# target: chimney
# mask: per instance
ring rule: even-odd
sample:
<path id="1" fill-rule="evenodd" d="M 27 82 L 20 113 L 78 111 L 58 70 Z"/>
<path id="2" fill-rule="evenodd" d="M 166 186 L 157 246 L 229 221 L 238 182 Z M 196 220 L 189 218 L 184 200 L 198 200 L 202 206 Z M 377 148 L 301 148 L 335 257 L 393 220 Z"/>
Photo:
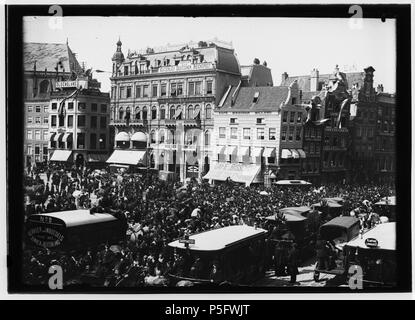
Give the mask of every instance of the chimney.
<path id="1" fill-rule="evenodd" d="M 378 84 L 377 89 L 377 91 L 378 93 L 382 93 L 384 90 L 384 88 L 382 84 Z"/>
<path id="2" fill-rule="evenodd" d="M 317 91 L 318 89 L 319 77 L 319 73 L 318 69 L 314 68 L 313 69 L 311 72 L 310 83 L 310 91 Z"/>
<path id="3" fill-rule="evenodd" d="M 287 80 L 288 76 L 288 75 L 285 71 L 282 75 L 282 79 L 281 77 L 282 84 Z"/>

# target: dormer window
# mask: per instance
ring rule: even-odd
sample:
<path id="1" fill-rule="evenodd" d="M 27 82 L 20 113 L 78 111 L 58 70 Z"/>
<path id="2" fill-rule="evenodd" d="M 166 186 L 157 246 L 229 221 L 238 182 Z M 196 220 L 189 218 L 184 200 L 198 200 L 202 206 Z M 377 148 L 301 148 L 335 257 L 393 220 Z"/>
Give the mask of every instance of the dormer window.
<path id="1" fill-rule="evenodd" d="M 253 103 L 256 103 L 258 100 L 259 96 L 259 92 L 255 92 L 253 100 Z"/>
<path id="2" fill-rule="evenodd" d="M 128 66 L 124 66 L 124 75 L 126 75 L 127 76 L 129 71 L 128 68 Z"/>
<path id="3" fill-rule="evenodd" d="M 291 100 L 291 104 L 293 105 L 296 104 L 296 99 L 294 96 Z"/>

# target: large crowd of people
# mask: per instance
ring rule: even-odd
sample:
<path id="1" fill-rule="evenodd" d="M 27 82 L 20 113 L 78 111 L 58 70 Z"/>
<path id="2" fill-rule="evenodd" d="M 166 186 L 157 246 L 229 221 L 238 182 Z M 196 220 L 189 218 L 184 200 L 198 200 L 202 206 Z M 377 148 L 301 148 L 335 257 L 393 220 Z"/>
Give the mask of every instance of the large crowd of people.
<path id="1" fill-rule="evenodd" d="M 267 227 L 265 217 L 273 215 L 280 209 L 287 207 L 310 206 L 327 197 L 340 197 L 344 199 L 343 212 L 347 214 L 351 213 L 364 217 L 362 224 L 370 223 L 371 204 L 394 193 L 390 186 L 372 184 L 361 185 L 334 184 L 304 188 L 273 186 L 267 189 L 263 185 L 246 187 L 229 181 L 212 186 L 205 181 L 191 181 L 184 185 L 178 182 L 161 181 L 157 176 L 148 172 L 138 173 L 117 172 L 111 173 L 104 169 L 99 170 L 51 165 L 41 172 L 34 170 L 26 174 L 25 184 L 26 192 L 26 218 L 31 215 L 41 213 L 80 209 L 90 209 L 94 212 L 106 212 L 125 216 L 128 223 L 126 240 L 117 244 L 105 243 L 97 247 L 87 247 L 83 250 L 63 253 L 47 249 L 34 249 L 28 246 L 24 250 L 24 275 L 26 283 L 31 284 L 47 283 L 49 266 L 58 264 L 62 266 L 67 283 L 90 283 L 101 286 L 168 286 L 168 274 L 181 268 L 180 257 L 170 254 L 167 244 L 171 241 L 183 237 L 185 232 L 194 233 L 236 224 L 243 224 Z M 197 271 L 197 263 L 189 267 Z M 214 272 L 212 277 L 218 276 Z"/>

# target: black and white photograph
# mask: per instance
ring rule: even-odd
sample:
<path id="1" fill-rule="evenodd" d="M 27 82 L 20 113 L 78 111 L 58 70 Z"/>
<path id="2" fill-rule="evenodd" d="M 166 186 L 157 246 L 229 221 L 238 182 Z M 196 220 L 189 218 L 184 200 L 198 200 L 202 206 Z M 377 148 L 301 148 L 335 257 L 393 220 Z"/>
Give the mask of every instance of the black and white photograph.
<path id="1" fill-rule="evenodd" d="M 12 260 L 15 286 L 26 292 L 119 292 L 138 293 L 167 292 L 326 292 L 389 291 L 411 286 L 411 278 L 401 270 L 411 258 L 410 209 L 411 113 L 410 88 L 405 97 L 398 73 L 398 19 L 387 11 L 349 4 L 315 17 L 303 7 L 297 14 L 268 16 L 252 13 L 230 14 L 225 7 L 223 14 L 177 13 L 143 13 L 139 8 L 130 14 L 118 6 L 107 6 L 103 13 L 88 6 L 44 5 L 22 16 L 20 42 L 12 55 L 20 55 L 19 90 L 8 89 L 8 95 L 19 93 L 20 106 L 8 104 L 7 130 L 20 131 L 21 142 L 14 142 L 11 132 L 7 134 L 9 179 L 8 198 L 9 228 L 19 228 L 19 237 L 8 238 L 20 260 Z M 396 133 L 410 120 L 406 140 Z M 409 180 L 398 185 L 397 174 L 405 168 L 410 170 L 400 176 Z M 19 109 L 20 118 L 11 121 L 11 109 Z M 403 234 L 407 237 L 407 245 L 397 246 Z M 397 116 L 405 108 L 406 116 Z"/>

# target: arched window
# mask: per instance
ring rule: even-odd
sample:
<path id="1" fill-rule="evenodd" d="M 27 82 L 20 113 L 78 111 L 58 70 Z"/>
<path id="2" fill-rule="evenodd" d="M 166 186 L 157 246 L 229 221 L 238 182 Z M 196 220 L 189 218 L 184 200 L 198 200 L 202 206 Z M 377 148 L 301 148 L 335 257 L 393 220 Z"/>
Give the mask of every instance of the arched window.
<path id="1" fill-rule="evenodd" d="M 147 108 L 145 105 L 142 110 L 142 118 L 143 120 L 147 120 Z"/>
<path id="2" fill-rule="evenodd" d="M 164 106 L 161 106 L 160 109 L 160 119 L 163 120 L 166 118 L 166 110 Z"/>
<path id="3" fill-rule="evenodd" d="M 173 105 L 171 106 L 170 107 L 169 114 L 170 112 L 169 117 L 170 119 L 174 119 L 175 111 L 175 106 Z"/>
<path id="4" fill-rule="evenodd" d="M 40 82 L 40 86 L 39 91 L 40 89 L 40 94 L 43 94 L 48 92 L 49 90 L 49 82 L 48 80 L 44 80 Z"/>
<path id="5" fill-rule="evenodd" d="M 141 120 L 141 112 L 140 107 L 136 107 L 135 110 L 135 119 L 137 120 Z"/>
<path id="6" fill-rule="evenodd" d="M 209 146 L 210 144 L 210 132 L 208 129 L 205 133 L 205 146 Z"/>
<path id="7" fill-rule="evenodd" d="M 154 130 L 152 130 L 150 134 L 150 143 L 156 143 L 156 134 Z"/>
<path id="8" fill-rule="evenodd" d="M 195 105 L 194 112 L 192 118 L 192 119 L 196 119 L 200 120 L 201 117 L 200 114 L 201 109 L 199 105 Z"/>
<path id="9" fill-rule="evenodd" d="M 165 132 L 162 128 L 159 132 L 159 142 L 160 144 L 165 143 Z"/>
<path id="10" fill-rule="evenodd" d="M 207 106 L 206 104 L 205 111 L 206 119 L 211 119 L 212 117 L 212 108 L 210 104 L 208 104 Z"/>
<path id="11" fill-rule="evenodd" d="M 127 107 L 126 110 L 125 119 L 128 119 L 128 121 L 131 117 L 131 112 L 130 107 Z"/>
<path id="12" fill-rule="evenodd" d="M 124 112 L 123 107 L 120 107 L 119 110 L 119 115 L 118 119 L 121 120 L 123 120 Z"/>
<path id="13" fill-rule="evenodd" d="M 156 106 L 153 106 L 152 108 L 151 115 L 151 119 L 153 120 L 157 119 L 157 110 Z"/>
<path id="14" fill-rule="evenodd" d="M 187 109 L 186 118 L 187 119 L 192 119 L 193 117 L 193 106 L 191 105 L 189 105 Z"/>

